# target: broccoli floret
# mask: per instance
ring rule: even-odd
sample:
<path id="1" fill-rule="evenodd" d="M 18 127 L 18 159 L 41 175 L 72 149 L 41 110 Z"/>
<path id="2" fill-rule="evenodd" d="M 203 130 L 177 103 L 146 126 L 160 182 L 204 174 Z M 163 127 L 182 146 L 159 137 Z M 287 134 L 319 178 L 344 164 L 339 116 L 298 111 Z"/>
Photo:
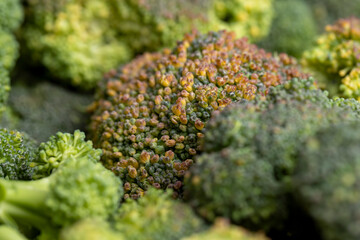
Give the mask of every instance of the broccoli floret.
<path id="1" fill-rule="evenodd" d="M 97 100 L 91 107 L 93 114 L 90 126 L 90 134 L 95 146 L 103 149 L 103 155 L 102 160 L 105 166 L 114 171 L 124 181 L 125 197 L 138 198 L 151 186 L 163 189 L 172 188 L 181 195 L 183 176 L 193 162 L 193 157 L 201 150 L 199 144 L 203 136 L 202 130 L 206 127 L 206 123 L 214 110 L 221 110 L 227 105 L 234 101 L 251 100 L 258 96 L 263 96 L 267 94 L 270 87 L 285 83 L 293 77 L 308 77 L 298 69 L 295 59 L 284 54 L 274 56 L 248 43 L 245 38 L 236 39 L 234 33 L 223 31 L 202 35 L 195 33 L 187 35 L 171 53 L 167 51 L 162 53 L 146 54 L 121 67 L 117 72 L 110 72 L 98 88 Z"/>
<path id="2" fill-rule="evenodd" d="M 312 49 L 304 53 L 302 63 L 315 73 L 322 82 L 322 87 L 328 90 L 332 95 L 360 99 L 359 80 L 358 73 L 359 71 L 358 66 L 360 62 L 359 58 L 360 50 L 360 19 L 353 17 L 351 18 L 338 20 L 334 25 L 330 25 L 326 27 L 326 33 L 321 36 L 317 39 L 317 45 Z"/>
<path id="3" fill-rule="evenodd" d="M 24 236 L 16 229 L 6 225 L 0 225 L 0 240 L 26 240 L 28 239 Z"/>
<path id="4" fill-rule="evenodd" d="M 8 31 L 13 31 L 17 29 L 20 25 L 23 19 L 23 11 L 20 0 L 3 0 L 1 1 L 0 2 L 0 29 L 2 29 Z"/>
<path id="5" fill-rule="evenodd" d="M 122 233 L 125 239 L 134 240 L 140 240 L 145 238 L 152 239 L 176 240 L 202 230 L 204 226 L 202 221 L 193 213 L 190 207 L 182 203 L 177 200 L 171 199 L 171 191 L 163 193 L 165 192 L 153 188 L 145 193 L 144 197 L 137 200 L 129 199 L 124 203 L 122 205 L 117 214 L 114 215 L 114 225 L 115 229 Z"/>
<path id="6" fill-rule="evenodd" d="M 49 236 L 49 239 L 53 239 L 59 227 L 71 225 L 79 220 L 92 217 L 102 219 L 107 219 L 117 208 L 122 195 L 121 182 L 114 174 L 106 169 L 100 163 L 96 163 L 83 156 L 79 158 L 72 157 L 65 160 L 55 173 L 48 177 L 33 181 L 18 181 L 0 180 L 0 221 L 9 225 L 29 225 L 35 227 L 41 231 L 42 236 Z"/>
<path id="7" fill-rule="evenodd" d="M 84 131 L 88 116 L 86 113 L 86 109 L 92 100 L 92 96 L 86 94 L 82 94 L 71 91 L 64 88 L 48 82 L 42 82 L 28 86 L 19 84 L 13 85 L 10 93 L 8 105 L 19 119 L 18 123 L 15 126 L 16 129 L 26 132 L 40 142 L 46 141 L 50 136 L 55 134 L 60 131 L 63 132 L 72 132 L 77 129 Z"/>
<path id="8" fill-rule="evenodd" d="M 0 64 L 0 117 L 6 108 L 6 105 L 10 89 L 10 79 L 8 75 L 8 71 Z"/>
<path id="9" fill-rule="evenodd" d="M 13 34 L 0 28 L 0 46 L 2 46 L 0 49 L 0 63 L 5 69 L 9 71 L 10 70 L 14 67 L 16 59 L 18 58 L 18 50 L 19 46 Z"/>
<path id="10" fill-rule="evenodd" d="M 338 240 L 343 239 L 354 240 L 360 238 L 360 231 L 358 227 L 360 219 L 360 193 L 359 189 L 360 179 L 359 171 L 360 163 L 359 152 L 360 130 L 360 124 L 357 122 L 353 123 L 342 123 L 322 129 L 298 146 L 297 160 L 298 164 L 294 176 L 295 194 L 296 198 L 309 215 L 314 219 L 319 228 L 324 240 Z"/>
<path id="11" fill-rule="evenodd" d="M 59 240 L 121 240 L 125 239 L 122 234 L 112 229 L 108 222 L 102 220 L 96 219 L 84 219 L 72 225 L 61 230 L 60 237 L 59 235 Z M 144 240 L 148 236 L 144 236 Z"/>
<path id="12" fill-rule="evenodd" d="M 111 25 L 114 20 L 113 7 L 113 1 L 93 0 L 84 1 L 80 0 L 70 1 L 33 0 L 27 2 L 25 23 L 21 38 L 24 42 L 24 50 L 36 61 L 44 65 L 55 77 L 60 79 L 65 82 L 77 87 L 88 90 L 96 86 L 97 81 L 101 79 L 103 73 L 113 68 L 118 64 L 129 59 L 130 54 L 128 48 L 120 41 L 116 37 L 116 33 Z"/>
<path id="13" fill-rule="evenodd" d="M 25 134 L 14 130 L 0 129 L 0 178 L 3 178 L 13 180 L 28 180 L 32 179 L 33 171 L 34 170 L 30 167 L 30 163 L 36 158 L 37 154 L 37 147 L 35 141 L 31 139 Z"/>
<path id="14" fill-rule="evenodd" d="M 50 137 L 48 141 L 40 144 L 38 157 L 34 161 L 30 163 L 30 167 L 36 167 L 36 172 L 32 179 L 42 178 L 50 175 L 54 171 L 62 164 L 64 160 L 70 157 L 79 158 L 86 158 L 90 161 L 95 163 L 99 161 L 102 153 L 101 149 L 94 149 L 91 141 L 86 141 L 84 132 L 77 130 L 72 134 L 59 132 L 55 135 Z"/>
<path id="15" fill-rule="evenodd" d="M 274 17 L 270 31 L 268 36 L 259 43 L 260 46 L 265 48 L 270 51 L 285 52 L 293 56 L 298 57 L 302 55 L 303 51 L 311 47 L 316 35 L 316 25 L 309 6 L 302 0 L 274 0 Z"/>
<path id="16" fill-rule="evenodd" d="M 229 217 L 234 223 L 241 224 L 253 230 L 262 229 L 266 231 L 273 229 L 281 229 L 288 216 L 287 208 L 288 202 L 287 196 L 289 192 L 288 185 L 293 174 L 296 163 L 294 156 L 298 143 L 312 134 L 318 129 L 333 123 L 348 121 L 358 121 L 360 116 L 358 111 L 360 104 L 355 101 L 337 100 L 328 99 L 326 93 L 319 90 L 304 89 L 304 85 L 310 84 L 303 81 L 294 80 L 286 84 L 273 88 L 265 100 L 250 102 L 246 104 L 235 104 L 214 117 L 208 124 L 205 133 L 203 148 L 204 152 L 199 156 L 187 175 L 185 183 L 186 189 L 186 197 L 202 216 L 211 221 L 217 216 Z M 290 90 L 298 87 L 298 90 Z"/>
<path id="17" fill-rule="evenodd" d="M 248 231 L 247 230 L 237 226 L 231 225 L 225 220 L 227 219 L 217 219 L 214 225 L 210 229 L 205 232 L 203 232 L 189 236 L 189 237 L 182 238 L 182 240 L 218 240 L 222 239 L 231 240 L 265 240 L 269 239 L 267 238 L 262 234 L 255 234 Z"/>

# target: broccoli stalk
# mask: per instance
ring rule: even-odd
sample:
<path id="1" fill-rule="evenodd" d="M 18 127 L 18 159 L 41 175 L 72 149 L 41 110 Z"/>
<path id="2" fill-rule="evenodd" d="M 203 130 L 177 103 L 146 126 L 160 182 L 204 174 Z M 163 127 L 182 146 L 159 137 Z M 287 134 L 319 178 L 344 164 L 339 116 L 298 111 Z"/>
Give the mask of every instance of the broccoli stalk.
<path id="1" fill-rule="evenodd" d="M 42 234 L 57 231 L 58 227 L 67 226 L 79 220 L 90 217 L 96 217 L 101 219 L 105 219 L 113 212 L 117 209 L 121 196 L 121 182 L 113 173 L 107 170 L 99 163 L 95 163 L 84 157 L 80 158 L 70 157 L 62 162 L 61 166 L 50 176 L 39 180 L 31 181 L 16 181 L 0 180 L 0 222 L 10 225 L 20 226 L 25 225 L 30 225 L 40 230 Z"/>
<path id="2" fill-rule="evenodd" d="M 9 226 L 3 225 L 1 225 L 0 228 L 0 240 L 26 240 L 26 238 L 15 229 Z"/>

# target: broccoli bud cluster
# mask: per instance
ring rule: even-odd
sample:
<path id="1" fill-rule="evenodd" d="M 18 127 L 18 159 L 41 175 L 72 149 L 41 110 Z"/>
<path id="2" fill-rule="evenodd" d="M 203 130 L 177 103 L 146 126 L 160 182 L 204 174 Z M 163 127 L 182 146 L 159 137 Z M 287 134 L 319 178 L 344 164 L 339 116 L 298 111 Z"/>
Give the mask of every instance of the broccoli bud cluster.
<path id="1" fill-rule="evenodd" d="M 97 100 L 91 107 L 93 114 L 90 126 L 91 137 L 95 146 L 103 149 L 104 154 L 102 158 L 104 165 L 120 176 L 124 183 L 125 197 L 139 198 L 150 186 L 163 189 L 173 188 L 177 193 L 181 193 L 182 178 L 193 162 L 193 157 L 201 150 L 200 144 L 207 121 L 215 110 L 221 110 L 232 102 L 236 101 L 251 100 L 258 96 L 263 96 L 267 94 L 270 87 L 286 83 L 290 78 L 308 76 L 300 72 L 295 60 L 285 54 L 274 56 L 248 43 L 245 38 L 236 39 L 234 33 L 222 31 L 201 35 L 195 33 L 186 35 L 183 41 L 179 42 L 173 51 L 165 50 L 161 53 L 146 54 L 137 58 L 117 71 L 110 72 L 102 83 L 97 94 Z"/>

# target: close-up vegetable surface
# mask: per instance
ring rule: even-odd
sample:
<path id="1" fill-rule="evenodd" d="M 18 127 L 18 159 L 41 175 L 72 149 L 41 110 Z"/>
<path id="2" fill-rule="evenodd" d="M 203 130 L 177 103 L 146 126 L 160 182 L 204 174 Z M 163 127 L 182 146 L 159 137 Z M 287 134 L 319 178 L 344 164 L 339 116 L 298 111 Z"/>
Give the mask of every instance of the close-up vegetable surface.
<path id="1" fill-rule="evenodd" d="M 0 0 L 0 240 L 272 240 L 360 240 L 360 184 L 360 0 L 55 0 Z"/>

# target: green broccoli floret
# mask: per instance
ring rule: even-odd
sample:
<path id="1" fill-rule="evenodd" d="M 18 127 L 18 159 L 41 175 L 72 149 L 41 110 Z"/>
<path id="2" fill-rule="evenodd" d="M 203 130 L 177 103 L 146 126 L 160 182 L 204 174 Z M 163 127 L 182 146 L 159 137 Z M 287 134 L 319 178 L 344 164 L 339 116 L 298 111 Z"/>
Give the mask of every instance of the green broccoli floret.
<path id="1" fill-rule="evenodd" d="M 260 47 L 263 47 L 270 51 L 285 52 L 293 56 L 298 57 L 302 55 L 303 51 L 311 47 L 316 35 L 316 25 L 309 6 L 302 0 L 274 0 L 274 17 L 270 31 L 268 36 L 259 43 Z"/>
<path id="2" fill-rule="evenodd" d="M 16 229 L 6 225 L 0 225 L 0 240 L 26 240 L 28 239 L 24 236 Z"/>
<path id="3" fill-rule="evenodd" d="M 18 50 L 19 46 L 13 34 L 0 28 L 0 47 L 1 45 L 0 52 L 0 64 L 2 64 L 7 71 L 12 70 L 15 64 L 15 62 L 18 57 Z"/>
<path id="4" fill-rule="evenodd" d="M 248 231 L 247 230 L 237 226 L 231 225 L 225 220 L 227 219 L 217 219 L 214 225 L 208 230 L 207 231 L 192 235 L 188 237 L 182 238 L 182 240 L 238 240 L 266 240 L 269 238 L 267 238 L 262 234 L 255 234 Z"/>
<path id="5" fill-rule="evenodd" d="M 5 110 L 9 93 L 10 89 L 10 79 L 8 75 L 8 71 L 0 64 L 0 117 Z"/>
<path id="6" fill-rule="evenodd" d="M 358 121 L 360 116 L 358 111 L 360 104 L 355 101 L 337 100 L 328 99 L 326 92 L 311 89 L 311 82 L 294 80 L 286 84 L 270 89 L 270 92 L 265 100 L 250 102 L 246 104 L 235 104 L 214 117 L 208 124 L 205 133 L 203 148 L 204 152 L 197 159 L 186 178 L 186 197 L 202 216 L 211 221 L 217 216 L 229 217 L 234 223 L 242 224 L 252 230 L 282 228 L 284 223 L 288 216 L 287 208 L 288 202 L 288 186 L 296 164 L 294 157 L 298 143 L 313 133 L 319 128 L 334 123 L 346 121 Z"/>
<path id="7" fill-rule="evenodd" d="M 0 180 L 0 222 L 10 225 L 29 225 L 35 227 L 41 231 L 42 236 L 48 236 L 48 239 L 53 239 L 59 227 L 71 225 L 77 221 L 82 219 L 94 217 L 94 218 L 107 219 L 117 208 L 122 195 L 121 182 L 114 174 L 106 169 L 100 163 L 96 163 L 83 156 L 79 158 L 72 157 L 65 160 L 55 173 L 48 177 L 39 180 L 31 181 L 16 181 Z"/>
<path id="8" fill-rule="evenodd" d="M 105 221 L 97 219 L 84 219 L 72 225 L 61 230 L 60 237 L 59 235 L 59 240 L 121 240 L 125 239 L 121 233 L 116 231 L 112 229 L 109 223 Z M 145 234 L 143 239 L 147 238 Z"/>
<path id="9" fill-rule="evenodd" d="M 113 5 L 114 1 L 92 0 L 85 1 L 81 0 L 69 1 L 35 0 L 29 0 L 27 3 L 25 24 L 21 34 L 21 38 L 24 42 L 24 51 L 37 62 L 43 64 L 55 77 L 60 79 L 65 82 L 86 90 L 94 88 L 98 80 L 102 78 L 103 73 L 117 66 L 116 65 L 129 59 L 130 55 L 129 51 L 125 44 L 118 40 L 113 27 L 111 26 L 112 22 L 116 21 L 113 12 Z"/>
<path id="10" fill-rule="evenodd" d="M 37 154 L 37 148 L 36 143 L 25 134 L 14 130 L 0 129 L 0 178 L 3 178 L 13 180 L 28 180 L 32 179 L 33 174 L 33 170 L 30 166 L 30 162 L 31 162 L 36 158 Z"/>
<path id="11" fill-rule="evenodd" d="M 360 180 L 360 176 L 359 172 L 360 164 L 359 144 L 360 138 L 360 124 L 357 122 L 353 123 L 344 123 L 322 129 L 298 146 L 297 160 L 298 164 L 294 177 L 295 194 L 296 198 L 309 215 L 314 219 L 319 228 L 324 240 L 338 240 L 342 239 L 355 240 L 360 238 L 359 222 L 360 220 L 360 192 L 359 188 Z"/>
<path id="12" fill-rule="evenodd" d="M 0 3 L 0 29 L 8 31 L 13 31 L 17 29 L 20 25 L 23 19 L 23 11 L 20 0 L 1 0 Z"/>
<path id="13" fill-rule="evenodd" d="M 19 119 L 17 124 L 14 127 L 19 130 L 26 132 L 40 142 L 46 141 L 49 137 L 60 131 L 63 132 L 72 132 L 77 129 L 83 130 L 84 132 L 88 117 L 85 110 L 92 100 L 92 96 L 86 94 L 82 94 L 71 91 L 64 88 L 48 82 L 41 82 L 36 84 L 32 83 L 32 86 L 28 86 L 19 84 L 13 85 L 9 98 L 8 105 Z"/>
<path id="14" fill-rule="evenodd" d="M 102 160 L 105 166 L 115 172 L 124 181 L 125 197 L 138 198 L 151 186 L 163 189 L 172 188 L 181 196 L 183 176 L 193 162 L 194 156 L 201 151 L 200 144 L 203 135 L 202 131 L 215 110 L 221 110 L 232 102 L 250 100 L 267 94 L 270 87 L 283 84 L 294 77 L 304 78 L 308 76 L 301 72 L 298 67 L 295 59 L 283 54 L 273 56 L 262 49 L 258 49 L 255 45 L 249 44 L 245 38 L 237 39 L 233 32 L 219 31 L 202 35 L 197 33 L 189 34 L 174 48 L 173 52 L 167 52 L 142 55 L 128 64 L 123 66 L 116 72 L 110 72 L 98 88 L 97 100 L 91 107 L 93 114 L 90 126 L 90 134 L 95 146 L 103 149 Z"/>
<path id="15" fill-rule="evenodd" d="M 84 132 L 77 130 L 72 134 L 59 132 L 55 135 L 50 137 L 48 141 L 40 144 L 38 157 L 30 163 L 30 167 L 36 167 L 36 172 L 32 179 L 42 178 L 50 175 L 54 171 L 62 164 L 64 160 L 70 157 L 79 158 L 86 158 L 90 161 L 95 163 L 99 161 L 102 153 L 101 149 L 94 149 L 91 141 L 86 141 Z"/>
<path id="16" fill-rule="evenodd" d="M 118 212 L 114 217 L 114 225 L 115 229 L 122 233 L 125 239 L 133 240 L 152 239 L 176 240 L 202 230 L 203 226 L 203 222 L 192 212 L 191 208 L 177 200 L 171 199 L 171 191 L 165 192 L 151 188 L 143 197 L 137 200 L 129 199 L 124 203 L 122 205 Z"/>

